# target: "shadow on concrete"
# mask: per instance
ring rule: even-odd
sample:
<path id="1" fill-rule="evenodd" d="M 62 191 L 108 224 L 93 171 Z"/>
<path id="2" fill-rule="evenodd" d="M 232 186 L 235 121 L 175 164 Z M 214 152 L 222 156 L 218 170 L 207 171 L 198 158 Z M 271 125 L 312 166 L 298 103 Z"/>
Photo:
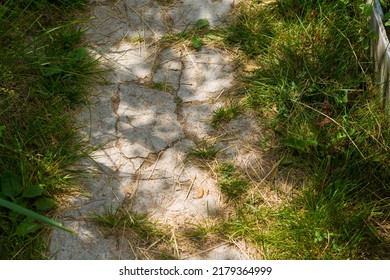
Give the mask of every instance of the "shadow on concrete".
<path id="1" fill-rule="evenodd" d="M 228 61 L 216 51 L 210 50 L 191 55 L 168 49 L 162 58 L 157 53 L 158 46 L 146 45 L 145 41 L 155 41 L 167 32 L 180 32 L 201 18 L 207 18 L 212 26 L 218 25 L 227 19 L 226 15 L 230 10 L 234 0 L 222 1 L 199 0 L 175 1 L 172 5 L 162 6 L 152 0 L 129 0 L 125 1 L 91 0 L 92 12 L 95 16 L 87 33 L 92 49 L 115 70 L 108 76 L 109 84 L 96 86 L 97 92 L 91 102 L 90 109 L 80 113 L 78 119 L 84 126 L 82 131 L 92 146 L 102 146 L 91 155 L 94 161 L 86 160 L 80 161 L 79 168 L 91 171 L 84 183 L 86 195 L 72 198 L 62 215 L 63 223 L 77 231 L 76 236 L 54 229 L 51 241 L 51 250 L 54 259 L 136 259 L 124 238 L 104 235 L 89 218 L 92 213 L 103 214 L 107 207 L 114 209 L 120 205 L 128 207 L 138 212 L 150 213 L 152 217 L 159 218 L 174 227 L 187 222 L 200 223 L 203 219 L 221 214 L 219 191 L 207 171 L 185 162 L 185 154 L 195 145 L 192 140 L 186 139 L 184 127 L 199 127 L 190 134 L 198 138 L 206 137 L 210 128 L 205 122 L 211 115 L 215 107 L 201 104 L 183 109 L 181 120 L 177 113 L 177 96 L 188 102 L 198 101 L 205 102 L 232 87 L 233 76 Z M 153 90 L 145 86 L 151 81 L 160 82 L 160 78 L 170 83 L 176 93 Z M 223 259 L 232 254 L 223 250 L 210 258 Z M 201 187 L 209 195 L 200 198 L 197 191 Z M 138 38 L 145 38 L 143 42 L 134 42 Z M 187 88 L 181 87 L 184 80 Z M 183 61 L 183 55 L 189 59 Z M 200 76 L 195 82 L 190 81 Z M 156 66 L 160 67 L 160 75 Z"/>

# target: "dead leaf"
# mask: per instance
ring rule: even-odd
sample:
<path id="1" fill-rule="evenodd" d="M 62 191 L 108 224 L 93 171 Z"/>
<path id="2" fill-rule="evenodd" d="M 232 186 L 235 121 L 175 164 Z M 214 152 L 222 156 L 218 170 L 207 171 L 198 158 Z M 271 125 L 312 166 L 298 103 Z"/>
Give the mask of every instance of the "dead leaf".
<path id="1" fill-rule="evenodd" d="M 197 190 L 197 194 L 198 198 L 202 198 L 204 196 L 204 192 L 203 188 L 200 188 Z"/>

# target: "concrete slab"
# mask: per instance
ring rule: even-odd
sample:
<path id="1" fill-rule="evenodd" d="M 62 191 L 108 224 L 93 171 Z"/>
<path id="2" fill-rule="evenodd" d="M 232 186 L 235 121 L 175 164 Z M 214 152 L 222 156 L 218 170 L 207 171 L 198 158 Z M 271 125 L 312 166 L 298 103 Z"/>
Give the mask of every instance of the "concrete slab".
<path id="1" fill-rule="evenodd" d="M 220 206 L 220 194 L 216 183 L 206 171 L 186 161 L 186 155 L 191 147 L 194 147 L 194 143 L 189 140 L 182 140 L 172 147 L 163 152 L 157 159 L 154 164 L 141 172 L 133 205 L 133 210 L 144 213 L 151 213 L 153 218 L 160 219 L 165 219 L 172 227 L 176 228 L 185 223 L 194 222 L 194 220 L 201 221 L 209 217 L 216 215 Z M 199 196 L 198 191 L 201 187 L 205 195 Z"/>
<path id="2" fill-rule="evenodd" d="M 234 69 L 233 68 L 231 59 L 221 51 L 215 49 L 211 49 L 207 47 L 203 47 L 201 51 L 197 52 L 186 52 L 183 60 L 183 71 L 180 82 L 181 85 L 177 95 L 185 102 L 194 101 L 204 101 L 216 97 L 226 90 L 232 87 L 234 79 L 233 74 Z"/>
<path id="3" fill-rule="evenodd" d="M 85 221 L 80 222 L 79 217 L 77 220 L 71 221 L 64 221 L 64 225 L 74 229 L 77 233 L 77 235 L 69 235 L 69 234 L 59 230 L 54 230 L 51 240 L 51 251 L 55 258 L 61 260 L 96 260 L 119 259 L 133 259 L 136 257 L 128 250 L 122 250 L 124 244 L 121 244 L 121 240 L 117 238 L 106 237 L 101 234 L 96 227 Z M 62 244 L 62 246 L 52 246 L 56 244 Z"/>
<path id="4" fill-rule="evenodd" d="M 136 44 L 120 43 L 119 45 L 107 49 L 104 54 L 102 54 L 103 61 L 110 67 L 115 70 L 110 73 L 110 79 L 112 83 L 123 83 L 135 81 L 139 83 L 145 83 L 145 79 L 151 76 L 155 58 L 153 50 L 150 48 L 146 49 L 144 45 Z"/>
<path id="5" fill-rule="evenodd" d="M 122 152 L 127 158 L 142 157 L 146 158 L 151 153 L 157 153 L 173 144 L 184 137 L 181 127 L 177 120 L 176 112 L 176 105 L 172 96 L 165 92 L 145 88 L 136 86 L 119 86 L 120 103 L 117 111 L 118 119 L 117 129 Z"/>
<path id="6" fill-rule="evenodd" d="M 182 56 L 182 51 L 171 48 L 161 51 L 158 64 L 152 80 L 155 83 L 165 84 L 169 86 L 173 91 L 177 91 L 180 88 L 181 78 L 183 70 L 183 64 L 181 60 Z"/>
<path id="7" fill-rule="evenodd" d="M 78 164 L 78 168 L 90 171 L 83 182 L 85 195 L 70 198 L 59 217 L 62 222 L 76 231 L 75 235 L 53 229 L 50 247 L 53 259 L 133 259 L 138 258 L 120 236 L 103 234 L 101 229 L 88 218 L 93 213 L 103 214 L 106 208 L 115 209 L 120 206 L 141 213 L 150 213 L 150 218 L 179 231 L 189 225 L 200 223 L 223 214 L 225 207 L 215 178 L 206 170 L 187 160 L 187 154 L 197 141 L 209 136 L 214 131 L 208 123 L 215 109 L 224 104 L 213 100 L 234 85 L 232 59 L 220 50 L 205 46 L 199 52 L 191 51 L 184 47 L 167 47 L 163 50 L 156 42 L 164 34 L 179 30 L 201 18 L 208 18 L 212 26 L 222 24 L 233 4 L 233 0 L 176 1 L 168 6 L 162 6 L 155 1 L 145 0 L 89 0 L 94 18 L 86 35 L 93 51 L 112 67 L 113 71 L 108 77 L 110 84 L 97 86 L 89 110 L 79 112 L 77 119 L 81 126 L 80 132 L 91 145 L 100 147 L 91 154 L 93 161 L 83 160 Z M 194 252 L 189 253 L 199 259 L 244 259 L 249 257 L 236 247 L 228 244 L 217 245 L 206 253 Z M 164 91 L 153 89 L 147 86 L 154 83 L 169 84 L 169 90 Z"/>
<path id="8" fill-rule="evenodd" d="M 91 27 L 86 31 L 89 41 L 93 42 L 94 45 L 110 45 L 121 40 L 123 38 L 127 36 L 128 24 L 126 20 L 126 16 L 122 12 L 118 11 L 117 7 L 110 5 L 96 5 L 92 11 Z"/>

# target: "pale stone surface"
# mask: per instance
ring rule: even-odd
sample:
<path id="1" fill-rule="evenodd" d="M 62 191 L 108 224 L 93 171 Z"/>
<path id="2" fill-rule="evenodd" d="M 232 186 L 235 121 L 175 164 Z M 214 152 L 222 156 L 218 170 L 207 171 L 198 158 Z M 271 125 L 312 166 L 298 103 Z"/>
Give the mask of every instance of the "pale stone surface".
<path id="1" fill-rule="evenodd" d="M 229 245 L 222 245 L 220 246 L 215 248 L 209 251 L 200 253 L 192 256 L 187 259 L 192 260 L 205 259 L 212 260 L 234 260 L 247 259 L 248 257 L 239 253 L 233 246 Z"/>
<path id="2" fill-rule="evenodd" d="M 86 33 L 91 41 L 95 44 L 111 44 L 114 42 L 116 42 L 126 36 L 126 31 L 128 24 L 126 23 L 126 19 L 122 13 L 118 12 L 118 10 L 115 6 L 109 5 L 98 5 L 92 10 L 93 18 L 91 23 L 93 28 L 87 30 Z"/>
<path id="3" fill-rule="evenodd" d="M 178 92 L 179 97 L 182 98 L 185 102 L 194 101 L 204 101 L 217 96 L 227 89 L 231 88 L 233 84 L 233 70 L 232 63 L 228 56 L 217 50 L 211 49 L 207 47 L 203 47 L 201 51 L 197 52 L 187 53 L 183 60 L 184 68 L 183 74 L 181 80 L 181 86 Z"/>
<path id="4" fill-rule="evenodd" d="M 271 169 L 271 165 L 274 160 L 271 160 L 271 156 L 267 153 L 265 148 L 259 148 L 262 142 L 266 143 L 268 141 L 267 137 L 255 117 L 251 116 L 246 116 L 244 115 L 230 121 L 229 123 L 225 124 L 225 129 L 226 133 L 225 136 L 228 140 L 219 142 L 216 147 L 222 151 L 219 156 L 225 160 L 231 162 L 236 166 L 241 168 L 247 175 L 253 179 L 257 179 L 262 180 Z"/>
<path id="5" fill-rule="evenodd" d="M 213 130 L 209 123 L 214 111 L 219 107 L 223 105 L 221 104 L 223 103 L 217 102 L 213 104 L 203 104 L 183 107 L 182 110 L 183 120 L 187 134 L 200 139 L 206 138 L 208 134 L 212 132 Z"/>
<path id="6" fill-rule="evenodd" d="M 141 83 L 150 76 L 151 76 L 154 59 L 154 54 L 151 49 L 146 50 L 144 46 L 135 44 L 121 43 L 120 42 L 120 46 L 112 47 L 102 54 L 104 60 L 112 69 L 116 70 L 110 74 L 110 81 L 114 83 L 122 83 L 136 81 Z"/>
<path id="7" fill-rule="evenodd" d="M 172 48 L 170 48 L 165 50 L 161 53 L 158 66 L 156 71 L 153 76 L 153 82 L 158 83 L 167 84 L 172 90 L 176 91 L 180 88 L 181 84 L 181 79 L 183 68 L 183 64 L 181 60 L 182 52 Z"/>
<path id="8" fill-rule="evenodd" d="M 145 158 L 151 153 L 156 153 L 172 145 L 176 141 L 184 137 L 184 135 L 179 124 L 175 113 L 176 107 L 173 97 L 167 93 L 160 91 L 134 86 L 120 86 L 119 90 L 120 102 L 117 112 L 118 118 L 118 136 L 121 142 L 121 146 L 124 156 L 128 158 L 141 157 Z"/>
<path id="9" fill-rule="evenodd" d="M 92 145 L 101 145 L 109 142 L 116 139 L 115 130 L 115 126 L 114 126 L 116 119 L 115 114 L 109 106 L 112 95 L 116 92 L 118 86 L 114 85 L 115 86 L 97 86 L 95 89 L 95 93 L 90 102 L 91 104 L 89 109 L 83 110 L 78 114 L 77 118 L 81 124 L 81 131 L 84 136 L 89 140 Z M 100 113 L 99 118 L 92 117 L 92 112 L 97 111 Z"/>
<path id="10" fill-rule="evenodd" d="M 167 222 L 174 226 L 187 222 L 195 218 L 200 221 L 208 217 L 216 214 L 219 206 L 219 194 L 214 182 L 207 172 L 191 164 L 185 163 L 185 156 L 189 149 L 195 145 L 191 140 L 184 140 L 179 142 L 173 147 L 166 150 L 158 159 L 154 165 L 142 171 L 133 205 L 133 209 L 139 212 L 152 212 L 154 217 L 161 219 L 168 218 Z M 197 197 L 197 191 L 200 187 L 208 191 L 208 194 L 203 197 Z"/>
<path id="11" fill-rule="evenodd" d="M 93 52 L 112 67 L 113 71 L 108 76 L 108 84 L 96 86 L 96 91 L 88 110 L 81 111 L 77 117 L 82 127 L 80 131 L 91 144 L 99 148 L 91 154 L 93 161 L 83 160 L 77 167 L 90 171 L 84 182 L 85 195 L 72 197 L 58 219 L 74 230 L 76 235 L 57 230 L 53 231 L 50 247 L 54 259 L 135 259 L 133 252 L 120 236 L 106 235 L 89 218 L 93 213 L 103 214 L 105 210 L 125 205 L 135 212 L 150 214 L 150 218 L 167 224 L 176 230 L 190 224 L 201 223 L 222 213 L 225 206 L 215 179 L 211 174 L 187 159 L 187 154 L 196 143 L 210 136 L 214 129 L 208 124 L 214 110 L 223 105 L 217 98 L 234 85 L 232 60 L 221 50 L 205 46 L 199 51 L 191 50 L 184 46 L 160 48 L 158 39 L 164 34 L 183 30 L 189 24 L 194 24 L 199 18 L 207 18 L 213 26 L 221 24 L 234 4 L 233 0 L 176 1 L 167 7 L 158 5 L 157 1 L 143 0 L 124 0 L 120 1 L 100 0 L 91 1 L 91 12 L 94 16 L 87 34 Z M 248 259 L 236 246 L 222 244 L 202 254 L 191 253 L 195 259 Z M 147 87 L 152 84 L 169 85 L 167 92 Z"/>
<path id="12" fill-rule="evenodd" d="M 124 244 L 122 244 L 120 238 L 104 237 L 93 224 L 83 221 L 82 222 L 79 217 L 77 220 L 67 221 L 63 221 L 64 225 L 73 229 L 78 233 L 74 235 L 65 232 L 57 231 L 54 232 L 51 240 L 52 244 L 58 244 L 50 249 L 55 258 L 61 260 L 96 260 L 119 259 L 134 259 L 134 257 L 129 250 L 121 250 Z"/>

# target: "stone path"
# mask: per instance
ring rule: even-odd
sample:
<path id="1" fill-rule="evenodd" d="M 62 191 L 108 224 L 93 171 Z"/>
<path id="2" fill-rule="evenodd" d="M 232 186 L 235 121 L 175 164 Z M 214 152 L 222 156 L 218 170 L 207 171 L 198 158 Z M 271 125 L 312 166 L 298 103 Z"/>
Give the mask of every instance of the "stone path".
<path id="1" fill-rule="evenodd" d="M 205 45 L 198 51 L 185 44 L 176 44 L 162 48 L 160 40 L 164 34 L 178 33 L 195 24 L 198 19 L 208 18 L 211 27 L 223 24 L 232 8 L 236 3 L 232 0 L 198 0 L 174 1 L 166 6 L 158 3 L 170 1 L 135 0 L 90 1 L 91 11 L 94 16 L 87 36 L 92 50 L 113 68 L 106 85 L 98 85 L 89 110 L 81 111 L 77 119 L 84 125 L 82 131 L 92 145 L 102 146 L 91 155 L 98 165 L 88 161 L 81 162 L 79 167 L 90 170 L 91 174 L 84 184 L 87 195 L 74 197 L 59 219 L 76 231 L 76 236 L 55 229 L 52 235 L 50 248 L 54 259 L 133 259 L 138 258 L 127 244 L 122 244 L 119 237 L 103 235 L 96 225 L 87 218 L 92 212 L 103 213 L 105 207 L 126 206 L 139 213 L 149 213 L 151 218 L 178 229 L 222 215 L 226 208 L 214 177 L 206 170 L 187 160 L 186 155 L 198 143 L 213 133 L 212 127 L 208 124 L 215 109 L 223 105 L 223 97 L 235 84 L 233 61 L 226 51 Z M 236 244 L 223 242 L 214 245 L 202 255 L 197 252 L 178 252 L 178 258 L 211 259 L 249 259 L 246 250 Z M 228 144 L 230 148 L 225 150 L 225 155 L 241 163 L 249 164 L 254 156 L 253 150 L 231 149 L 233 142 Z M 253 120 L 247 119 L 232 125 L 239 137 L 254 138 L 247 133 Z M 152 89 L 159 87 L 165 86 L 163 90 Z"/>

